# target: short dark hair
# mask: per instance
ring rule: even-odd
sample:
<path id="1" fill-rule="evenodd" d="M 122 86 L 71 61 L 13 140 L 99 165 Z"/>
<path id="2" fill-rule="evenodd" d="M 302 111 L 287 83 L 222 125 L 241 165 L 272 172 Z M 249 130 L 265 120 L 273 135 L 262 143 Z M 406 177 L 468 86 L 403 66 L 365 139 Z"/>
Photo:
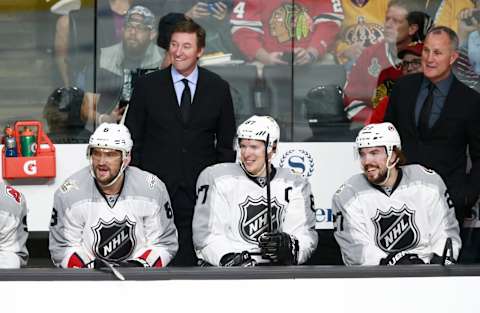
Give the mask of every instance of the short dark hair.
<path id="1" fill-rule="evenodd" d="M 180 21 L 174 25 L 171 35 L 172 34 L 177 33 L 195 33 L 197 37 L 197 44 L 198 48 L 204 48 L 206 44 L 205 45 L 206 39 L 206 32 L 201 26 L 191 19 L 189 19 L 189 18 L 184 21 Z"/>
<path id="2" fill-rule="evenodd" d="M 168 51 L 169 44 L 171 37 L 172 32 L 176 24 L 182 21 L 187 20 L 187 17 L 182 13 L 177 13 L 173 12 L 167 14 L 160 19 L 158 26 L 157 45 L 162 48 Z"/>
<path id="3" fill-rule="evenodd" d="M 455 31 L 450 28 L 446 26 L 433 26 L 428 32 L 426 37 L 427 37 L 431 34 L 440 35 L 438 34 L 446 33 L 450 40 L 452 49 L 455 51 L 458 50 L 459 42 L 458 36 L 457 35 Z"/>
<path id="4" fill-rule="evenodd" d="M 405 165 L 407 161 L 407 159 L 403 151 L 396 146 L 393 147 L 393 152 L 394 150 L 396 154 L 398 159 L 398 163 L 396 165 L 397 169 L 400 166 Z"/>

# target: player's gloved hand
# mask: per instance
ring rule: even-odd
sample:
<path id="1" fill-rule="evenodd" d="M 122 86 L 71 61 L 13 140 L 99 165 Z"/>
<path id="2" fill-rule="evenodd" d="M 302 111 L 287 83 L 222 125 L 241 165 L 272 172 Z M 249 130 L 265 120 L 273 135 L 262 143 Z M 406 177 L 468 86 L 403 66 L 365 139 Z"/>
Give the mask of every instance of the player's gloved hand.
<path id="1" fill-rule="evenodd" d="M 388 265 L 390 266 L 397 265 L 422 264 L 426 264 L 423 260 L 419 258 L 417 254 L 405 253 L 405 251 L 399 251 L 401 252 L 393 253 L 389 254 L 386 258 L 381 259 L 379 265 Z"/>
<path id="2" fill-rule="evenodd" d="M 256 265 L 256 261 L 252 259 L 250 254 L 248 251 L 244 251 L 240 253 L 230 253 L 226 254 L 221 258 L 220 262 L 220 266 L 227 267 L 239 266 L 240 267 L 249 267 L 254 266 Z"/>
<path id="3" fill-rule="evenodd" d="M 434 253 L 433 256 L 430 261 L 430 264 L 442 264 L 442 257 Z M 449 256 L 447 256 L 445 260 L 445 265 L 450 265 L 455 264 L 457 263 L 455 259 L 454 259 Z"/>
<path id="4" fill-rule="evenodd" d="M 284 265 L 294 265 L 298 264 L 298 254 L 299 248 L 298 241 L 295 237 L 283 232 L 276 232 L 274 233 L 264 233 L 258 238 L 259 246 L 261 250 L 262 258 L 271 260 L 273 264 L 274 263 Z"/>

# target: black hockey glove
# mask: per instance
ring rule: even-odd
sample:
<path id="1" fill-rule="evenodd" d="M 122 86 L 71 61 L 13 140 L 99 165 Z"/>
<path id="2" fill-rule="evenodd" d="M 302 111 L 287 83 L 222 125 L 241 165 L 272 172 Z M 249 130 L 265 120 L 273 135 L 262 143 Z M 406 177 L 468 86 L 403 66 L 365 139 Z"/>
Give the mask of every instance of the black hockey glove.
<path id="1" fill-rule="evenodd" d="M 236 266 L 243 267 L 249 267 L 254 266 L 256 265 L 256 261 L 252 259 L 250 254 L 248 251 L 244 251 L 240 253 L 230 253 L 226 254 L 221 258 L 220 262 L 220 266 L 227 267 L 232 267 Z"/>
<path id="2" fill-rule="evenodd" d="M 264 233 L 258 238 L 259 246 L 261 250 L 262 258 L 271 260 L 273 263 L 281 265 L 294 265 L 298 264 L 298 256 L 299 248 L 298 241 L 295 237 L 283 232 L 277 232 L 273 233 Z"/>
<path id="3" fill-rule="evenodd" d="M 397 253 L 392 253 L 387 256 L 387 257 L 380 260 L 380 265 L 385 265 L 389 266 L 398 265 L 422 264 L 426 264 L 423 260 L 419 258 L 417 254 L 406 253 L 403 251 L 401 251 Z"/>

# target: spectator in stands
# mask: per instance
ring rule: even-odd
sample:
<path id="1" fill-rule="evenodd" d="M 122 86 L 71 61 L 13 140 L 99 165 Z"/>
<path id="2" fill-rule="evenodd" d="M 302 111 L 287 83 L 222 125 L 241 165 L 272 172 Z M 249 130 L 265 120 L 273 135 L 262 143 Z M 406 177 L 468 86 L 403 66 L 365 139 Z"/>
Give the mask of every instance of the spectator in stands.
<path id="1" fill-rule="evenodd" d="M 467 54 L 474 69 L 477 74 L 480 74 L 480 0 L 474 0 L 475 8 L 465 9 L 460 13 L 459 30 L 458 34 L 460 43 L 460 48 L 467 52 Z"/>
<path id="2" fill-rule="evenodd" d="M 71 10 L 56 12 L 62 15 L 57 20 L 54 44 L 55 58 L 63 84 L 67 87 L 72 86 L 76 86 L 83 89 L 85 88 L 85 73 L 82 72 L 87 64 L 91 63 L 94 56 L 94 47 L 98 49 L 112 45 L 122 40 L 122 32 L 124 16 L 132 4 L 133 0 L 111 0 L 107 1 L 98 1 L 98 8 L 87 6 L 76 9 L 81 5 L 70 7 Z M 95 14 L 97 17 L 97 35 L 94 34 L 94 24 Z"/>
<path id="3" fill-rule="evenodd" d="M 233 58 L 240 58 L 240 53 L 232 41 L 230 30 L 229 19 L 233 6 L 233 0 L 205 0 L 201 1 L 195 0 L 185 0 L 181 1 L 173 0 L 166 0 L 162 11 L 169 13 L 175 12 L 182 13 L 188 18 L 192 19 L 204 28 L 207 34 L 205 50 L 204 55 L 215 53 L 233 54 Z"/>
<path id="4" fill-rule="evenodd" d="M 0 269 L 7 268 L 18 268 L 26 265 L 29 255 L 26 245 L 28 235 L 27 224 L 27 210 L 25 197 L 20 192 L 9 186 L 0 183 L 0 242 Z"/>
<path id="5" fill-rule="evenodd" d="M 339 1 L 300 0 L 296 1 L 274 0 L 267 1 L 253 0 L 235 0 L 231 20 L 233 41 L 243 54 L 247 61 L 258 61 L 264 65 L 285 64 L 292 63 L 298 65 L 311 64 L 317 62 L 329 51 L 333 44 L 343 19 L 343 11 Z"/>
<path id="6" fill-rule="evenodd" d="M 342 0 L 342 4 L 344 13 L 344 18 L 339 38 L 336 43 L 336 56 L 339 63 L 344 65 L 348 71 L 365 48 L 378 43 L 383 40 L 383 25 L 385 18 L 385 13 L 387 10 L 388 0 L 364 1 L 366 0 Z"/>
<path id="7" fill-rule="evenodd" d="M 422 54 L 422 63 L 423 73 L 414 74 L 403 77 L 396 82 L 391 94 L 385 120 L 393 123 L 398 130 L 402 139 L 403 149 L 406 155 L 408 162 L 421 164 L 437 171 L 444 180 L 452 197 L 459 223 L 462 224 L 464 216 L 477 200 L 480 192 L 480 95 L 459 81 L 452 73 L 452 67 L 458 56 L 458 37 L 452 30 L 446 27 L 440 26 L 431 29 L 426 37 Z M 471 170 L 467 166 L 467 152 L 471 160 Z"/>
<path id="8" fill-rule="evenodd" d="M 136 76 L 144 74 L 139 69 L 145 70 L 150 69 L 154 70 L 159 68 L 164 58 L 165 52 L 153 43 L 156 35 L 155 26 L 155 16 L 148 8 L 141 6 L 135 6 L 130 9 L 124 19 L 124 28 L 122 41 L 112 46 L 100 50 L 99 67 L 96 72 L 96 93 L 94 94 L 92 89 L 87 90 L 82 106 L 81 115 L 82 119 L 87 122 L 87 127 L 92 128 L 91 124 L 95 122 L 119 122 L 130 98 Z M 93 66 L 87 72 L 87 78 L 94 78 Z M 92 86 L 93 82 L 87 85 Z"/>
<path id="9" fill-rule="evenodd" d="M 383 70 L 380 74 L 377 87 L 372 101 L 372 112 L 366 124 L 377 123 L 383 122 L 384 117 L 388 104 L 389 96 L 396 80 L 402 76 L 410 74 L 417 73 L 422 71 L 421 64 L 421 57 L 423 46 L 419 41 L 411 44 L 399 53 L 398 56 L 402 61 L 400 67 L 402 72 L 399 72 L 396 68 L 392 67 Z"/>
<path id="10" fill-rule="evenodd" d="M 423 19 L 412 18 L 411 12 L 419 12 L 416 8 L 416 2 L 413 0 L 393 0 L 389 2 L 384 25 L 384 40 L 363 50 L 362 54 L 358 59 L 347 77 L 347 81 L 345 87 L 345 110 L 350 120 L 364 124 L 368 117 L 370 116 L 372 107 L 371 100 L 377 85 L 377 81 L 380 74 L 383 69 L 393 66 L 400 72 L 400 61 L 397 57 L 397 53 L 403 50 L 414 41 L 418 37 L 417 33 L 423 28 Z M 422 14 L 422 18 L 426 16 Z"/>
<path id="11" fill-rule="evenodd" d="M 459 14 L 462 10 L 466 9 L 473 8 L 472 0 L 444 0 L 440 1 L 424 0 L 415 0 L 421 5 L 420 9 L 432 18 L 433 25 L 440 26 L 446 26 L 457 32 L 459 28 Z"/>

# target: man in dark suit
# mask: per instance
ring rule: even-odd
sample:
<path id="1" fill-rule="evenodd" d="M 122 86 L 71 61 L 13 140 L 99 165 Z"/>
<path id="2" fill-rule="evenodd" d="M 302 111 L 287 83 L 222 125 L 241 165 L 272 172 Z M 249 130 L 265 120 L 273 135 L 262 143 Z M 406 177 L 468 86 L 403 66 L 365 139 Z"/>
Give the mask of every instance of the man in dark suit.
<path id="1" fill-rule="evenodd" d="M 447 27 L 439 26 L 431 29 L 427 35 L 422 53 L 422 63 L 423 73 L 408 75 L 400 79 L 393 88 L 385 120 L 393 123 L 399 131 L 406 156 L 409 163 L 418 163 L 435 170 L 442 176 L 449 190 L 456 212 L 457 218 L 461 225 L 466 213 L 475 202 L 479 195 L 480 187 L 480 95 L 459 81 L 452 73 L 452 66 L 458 56 L 458 38 L 454 31 Z M 472 165 L 469 172 L 467 166 L 467 151 L 470 156 Z"/>
<path id="2" fill-rule="evenodd" d="M 193 266 L 196 260 L 193 248 L 191 226 L 195 201 L 195 186 L 198 175 L 205 168 L 216 163 L 234 161 L 233 139 L 236 130 L 232 100 L 228 83 L 212 72 L 197 66 L 197 62 L 203 53 L 205 45 L 205 30 L 191 20 L 177 23 L 172 33 L 168 54 L 171 60 L 172 66 L 150 74 L 139 80 L 134 89 L 126 118 L 126 124 L 130 131 L 135 144 L 132 151 L 132 163 L 145 170 L 152 172 L 165 182 L 170 195 L 173 208 L 175 223 L 179 233 L 179 250 L 172 264 L 182 266 Z"/>

